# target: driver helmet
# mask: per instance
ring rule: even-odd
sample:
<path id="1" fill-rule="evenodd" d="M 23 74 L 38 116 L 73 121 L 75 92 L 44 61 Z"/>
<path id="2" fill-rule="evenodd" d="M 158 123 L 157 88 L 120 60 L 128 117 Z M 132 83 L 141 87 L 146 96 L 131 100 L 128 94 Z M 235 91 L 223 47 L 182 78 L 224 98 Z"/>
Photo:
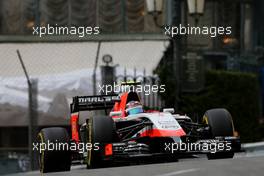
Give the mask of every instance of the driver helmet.
<path id="1" fill-rule="evenodd" d="M 143 113 L 143 109 L 142 104 L 138 101 L 130 101 L 130 102 L 126 104 L 126 111 L 127 115 L 137 114 L 139 113 Z"/>

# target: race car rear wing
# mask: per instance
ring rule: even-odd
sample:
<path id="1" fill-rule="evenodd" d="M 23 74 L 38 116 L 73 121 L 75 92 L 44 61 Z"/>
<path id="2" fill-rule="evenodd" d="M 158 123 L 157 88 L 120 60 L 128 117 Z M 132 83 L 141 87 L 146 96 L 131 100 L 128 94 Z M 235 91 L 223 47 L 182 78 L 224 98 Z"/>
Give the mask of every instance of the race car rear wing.
<path id="1" fill-rule="evenodd" d="M 115 102 L 120 101 L 120 97 L 117 95 L 97 95 L 95 96 L 79 96 L 73 97 L 73 100 L 70 106 L 71 112 L 72 113 L 80 111 L 85 111 L 100 110 L 104 110 L 109 109 L 114 107 Z"/>

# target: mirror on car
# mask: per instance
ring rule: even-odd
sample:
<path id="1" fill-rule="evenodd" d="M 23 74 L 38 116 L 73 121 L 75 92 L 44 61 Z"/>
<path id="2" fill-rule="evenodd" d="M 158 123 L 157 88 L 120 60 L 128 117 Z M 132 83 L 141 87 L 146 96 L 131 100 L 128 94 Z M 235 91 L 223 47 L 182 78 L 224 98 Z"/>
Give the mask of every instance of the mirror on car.
<path id="1" fill-rule="evenodd" d="M 165 108 L 164 107 L 163 112 L 167 113 L 165 112 L 169 113 L 173 113 L 172 114 L 175 112 L 174 108 Z"/>
<path id="2" fill-rule="evenodd" d="M 121 116 L 122 115 L 122 111 L 112 111 L 111 113 L 110 111 L 110 115 L 111 117 L 116 116 Z"/>

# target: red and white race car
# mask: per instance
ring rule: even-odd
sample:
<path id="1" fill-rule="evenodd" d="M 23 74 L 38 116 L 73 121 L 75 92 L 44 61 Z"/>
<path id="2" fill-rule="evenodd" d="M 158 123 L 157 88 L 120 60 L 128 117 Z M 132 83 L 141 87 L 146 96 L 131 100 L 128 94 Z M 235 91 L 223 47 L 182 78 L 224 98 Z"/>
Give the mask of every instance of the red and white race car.
<path id="1" fill-rule="evenodd" d="M 213 109 L 206 111 L 203 117 L 201 117 L 201 123 L 193 122 L 191 118 L 185 115 L 174 114 L 174 108 L 165 108 L 160 111 L 146 111 L 144 110 L 137 92 L 130 91 L 115 95 L 78 96 L 73 98 L 71 106 L 71 111 L 70 124 L 71 130 L 69 136 L 66 129 L 57 127 L 46 128 L 41 130 L 38 136 L 40 146 L 47 146 L 42 144 L 48 144 L 65 145 L 64 149 L 50 150 L 45 149 L 41 150 L 39 160 L 41 172 L 50 172 L 70 170 L 71 164 L 74 160 L 83 160 L 86 164 L 88 168 L 104 167 L 110 163 L 119 162 L 129 162 L 133 160 L 139 160 L 158 158 L 165 158 L 175 160 L 181 155 L 197 153 L 206 153 L 209 159 L 226 158 L 232 158 L 235 152 L 240 150 L 240 142 L 239 137 L 235 135 L 233 122 L 230 113 L 225 109 Z M 88 118 L 85 123 L 79 124 L 80 111 L 93 111 L 95 110 L 105 110 L 105 115 Z M 109 114 L 108 109 L 112 109 Z"/>

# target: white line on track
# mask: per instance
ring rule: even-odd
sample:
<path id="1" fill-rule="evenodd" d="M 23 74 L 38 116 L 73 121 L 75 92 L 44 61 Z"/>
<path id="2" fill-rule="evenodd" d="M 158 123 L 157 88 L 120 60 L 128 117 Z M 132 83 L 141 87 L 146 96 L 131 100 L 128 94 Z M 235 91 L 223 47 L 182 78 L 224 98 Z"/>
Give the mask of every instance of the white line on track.
<path id="1" fill-rule="evenodd" d="M 159 175 L 157 176 L 171 176 L 178 175 L 190 172 L 194 172 L 200 170 L 199 168 L 195 168 L 191 169 L 181 170 L 177 171 L 168 173 Z"/>

